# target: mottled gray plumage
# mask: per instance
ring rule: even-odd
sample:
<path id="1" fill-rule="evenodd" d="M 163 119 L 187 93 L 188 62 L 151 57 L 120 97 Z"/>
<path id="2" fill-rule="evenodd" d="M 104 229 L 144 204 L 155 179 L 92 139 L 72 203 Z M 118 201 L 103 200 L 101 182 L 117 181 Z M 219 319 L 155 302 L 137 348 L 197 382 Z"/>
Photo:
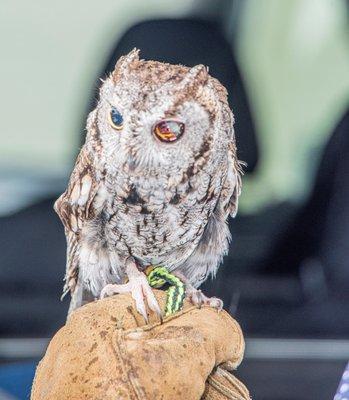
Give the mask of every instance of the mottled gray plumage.
<path id="1" fill-rule="evenodd" d="M 241 185 L 241 168 L 236 156 L 232 113 L 228 106 L 225 88 L 209 74 L 202 64 L 192 68 L 139 59 L 137 49 L 119 60 L 113 73 L 103 82 L 97 107 L 88 117 L 86 141 L 80 152 L 67 189 L 56 202 L 55 208 L 63 222 L 67 238 L 67 264 L 65 292 L 72 291 L 71 311 L 86 301 L 99 297 L 105 285 L 124 283 L 127 260 L 134 260 L 140 271 L 149 265 L 162 265 L 180 274 L 196 289 L 210 274 L 214 274 L 228 248 L 230 236 L 226 221 L 228 216 L 236 214 Z M 165 119 L 174 119 L 185 123 L 185 133 L 175 143 L 162 143 L 153 134 L 154 124 Z M 116 130 L 111 126 L 109 116 L 111 107 L 115 107 L 123 116 L 124 122 L 121 130 Z"/>

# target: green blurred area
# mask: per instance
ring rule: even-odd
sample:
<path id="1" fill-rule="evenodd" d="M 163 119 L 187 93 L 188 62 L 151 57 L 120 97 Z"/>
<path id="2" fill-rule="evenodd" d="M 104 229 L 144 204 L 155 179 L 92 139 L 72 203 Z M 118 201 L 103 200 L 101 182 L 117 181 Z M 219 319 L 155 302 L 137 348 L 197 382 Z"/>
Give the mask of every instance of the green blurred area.
<path id="1" fill-rule="evenodd" d="M 258 173 L 251 178 L 245 177 L 244 194 L 241 203 L 245 210 L 254 210 L 273 201 L 300 200 L 310 189 L 314 172 L 323 143 L 346 109 L 349 105 L 349 14 L 344 0 L 249 0 L 246 5 L 240 27 L 240 40 L 237 47 L 239 59 L 253 108 L 258 133 L 261 157 Z"/>
<path id="2" fill-rule="evenodd" d="M 277 201 L 298 200 L 308 191 L 321 146 L 349 103 L 349 74 L 348 11 L 344 0 L 244 0 L 238 23 L 238 39 L 235 43 L 240 67 L 243 73 L 257 128 L 261 157 L 257 173 L 250 177 L 246 177 L 241 205 L 243 211 L 248 212 Z M 117 38 L 131 25 L 146 18 L 186 16 L 201 3 L 191 0 L 116 0 L 102 0 L 95 2 L 61 0 L 57 2 L 8 0 L 2 0 L 0 5 L 1 89 L 0 170 L 29 170 L 47 174 L 66 176 L 69 170 L 79 142 L 81 122 L 96 78 Z"/>

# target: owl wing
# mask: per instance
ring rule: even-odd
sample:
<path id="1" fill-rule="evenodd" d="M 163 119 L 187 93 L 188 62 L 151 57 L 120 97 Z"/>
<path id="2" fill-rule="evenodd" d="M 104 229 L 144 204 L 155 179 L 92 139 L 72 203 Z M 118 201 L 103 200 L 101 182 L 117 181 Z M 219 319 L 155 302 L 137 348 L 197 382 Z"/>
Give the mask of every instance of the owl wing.
<path id="1" fill-rule="evenodd" d="M 235 144 L 233 141 L 229 147 L 228 156 L 227 170 L 217 204 L 217 206 L 214 210 L 208 221 L 202 236 L 196 248 L 187 260 L 180 267 L 180 271 L 194 287 L 198 287 L 201 283 L 205 281 L 210 274 L 214 275 L 223 257 L 228 252 L 230 234 L 229 229 L 226 223 L 226 218 L 230 215 L 235 216 L 238 208 L 238 200 L 241 190 L 242 163 L 237 160 Z"/>
<path id="2" fill-rule="evenodd" d="M 61 220 L 64 226 L 67 239 L 67 261 L 65 279 L 65 283 L 62 297 L 70 291 L 73 293 L 77 284 L 78 274 L 78 259 L 80 244 L 81 230 L 85 221 L 93 219 L 100 212 L 103 207 L 103 202 L 99 194 L 104 187 L 102 179 L 97 177 L 96 171 L 93 166 L 93 160 L 84 146 L 78 157 L 67 188 L 65 192 L 61 195 L 55 203 L 54 208 Z"/>
<path id="3" fill-rule="evenodd" d="M 236 148 L 235 141 L 230 143 L 228 151 L 228 159 L 227 174 L 222 188 L 220 197 L 219 202 L 224 213 L 225 219 L 229 215 L 235 217 L 237 213 L 238 209 L 238 200 L 241 193 L 242 179 L 243 172 L 242 167 L 244 164 L 237 159 L 236 154 Z"/>

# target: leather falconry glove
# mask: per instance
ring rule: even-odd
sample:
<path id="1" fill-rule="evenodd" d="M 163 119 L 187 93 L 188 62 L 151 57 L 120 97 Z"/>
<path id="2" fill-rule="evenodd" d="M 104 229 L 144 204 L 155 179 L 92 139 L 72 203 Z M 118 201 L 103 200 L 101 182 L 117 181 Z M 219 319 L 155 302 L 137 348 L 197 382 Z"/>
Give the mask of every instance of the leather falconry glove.
<path id="1" fill-rule="evenodd" d="M 194 400 L 202 399 L 211 400 L 250 400 L 248 389 L 230 373 L 242 362 L 244 348 L 243 335 L 237 322 L 224 311 L 219 312 L 213 308 L 205 306 L 200 309 L 185 301 L 182 311 L 160 321 L 155 314 L 150 314 L 148 325 L 136 310 L 131 295 L 124 294 L 111 297 L 88 304 L 73 312 L 66 324 L 56 334 L 51 341 L 46 352 L 37 369 L 30 400 L 173 400 L 177 399 Z M 162 291 L 154 290 L 159 305 L 164 309 L 167 295 Z"/>

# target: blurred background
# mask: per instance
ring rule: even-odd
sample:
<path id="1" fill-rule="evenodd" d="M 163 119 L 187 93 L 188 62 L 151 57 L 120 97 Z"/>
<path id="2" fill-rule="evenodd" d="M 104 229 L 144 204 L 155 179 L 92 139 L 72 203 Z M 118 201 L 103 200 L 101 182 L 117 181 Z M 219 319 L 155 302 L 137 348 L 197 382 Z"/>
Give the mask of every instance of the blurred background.
<path id="1" fill-rule="evenodd" d="M 85 120 L 95 101 L 100 78 L 112 70 L 118 57 L 135 47 L 141 48 L 141 58 L 193 65 L 203 63 L 227 87 L 235 118 L 239 158 L 247 163 L 238 217 L 230 222 L 233 239 L 230 252 L 214 281 L 205 283 L 204 291 L 223 298 L 226 308 L 240 323 L 247 339 L 246 359 L 237 372 L 257 400 L 284 400 L 329 399 L 333 397 L 349 354 L 349 4 L 346 0 L 158 0 L 44 1 L 2 0 L 0 4 L 1 86 L 0 173 L 0 399 L 26 399 L 36 363 L 43 353 L 48 339 L 64 323 L 68 302 L 59 302 L 65 266 L 65 239 L 62 226 L 52 209 L 53 202 L 65 188 L 74 160 L 83 140 Z"/>

